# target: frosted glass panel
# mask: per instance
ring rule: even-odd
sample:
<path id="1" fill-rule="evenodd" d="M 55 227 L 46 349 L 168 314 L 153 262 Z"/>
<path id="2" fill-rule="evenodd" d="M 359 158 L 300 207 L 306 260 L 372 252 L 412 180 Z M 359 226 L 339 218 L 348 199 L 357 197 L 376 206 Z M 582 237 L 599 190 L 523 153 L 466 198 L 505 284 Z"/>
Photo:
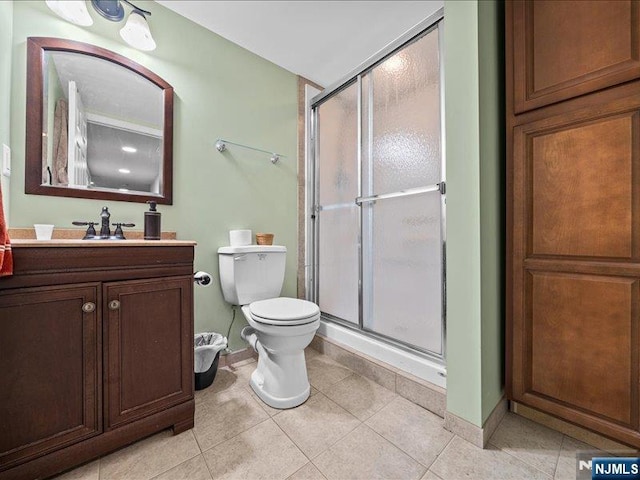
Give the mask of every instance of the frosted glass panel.
<path id="1" fill-rule="evenodd" d="M 365 197 L 434 185 L 444 179 L 442 167 L 439 36 L 437 28 L 392 55 L 361 76 L 361 90 L 353 83 L 325 100 L 317 108 L 315 160 L 318 210 L 315 218 L 317 229 L 317 267 L 314 271 L 319 306 L 323 313 L 358 325 L 362 320 L 362 328 L 436 355 L 443 355 L 443 322 L 442 231 L 441 226 L 443 198 L 439 191 L 372 200 Z M 355 198 L 364 197 L 361 206 L 356 206 Z M 358 111 L 358 96 L 361 92 L 361 112 Z M 358 125 L 363 135 L 358 143 Z M 358 166 L 359 153 L 363 163 Z"/>
<path id="2" fill-rule="evenodd" d="M 364 249 L 369 253 L 365 256 L 364 289 L 365 301 L 369 306 L 364 322 L 364 328 L 441 355 L 442 311 L 441 215 L 441 196 L 439 192 L 416 195 L 382 200 L 367 206 L 367 212 L 364 216 L 364 229 L 368 232 L 370 247 Z"/>
<path id="3" fill-rule="evenodd" d="M 359 269 L 358 246 L 359 211 L 355 204 L 353 206 L 329 210 L 324 210 L 319 213 L 319 293 L 318 298 L 321 311 L 350 322 L 358 324 L 358 316 L 359 294 L 358 287 Z"/>
<path id="4" fill-rule="evenodd" d="M 363 195 L 381 194 L 438 183 L 441 178 L 440 78 L 438 42 L 438 28 L 388 58 L 363 77 Z"/>
<path id="5" fill-rule="evenodd" d="M 358 324 L 359 290 L 358 286 L 359 270 L 358 246 L 359 242 L 359 211 L 355 203 L 358 192 L 358 134 L 357 87 L 353 84 L 329 99 L 318 107 L 318 150 L 316 159 L 319 178 L 319 202 L 321 209 L 317 217 L 319 232 L 318 283 L 318 300 L 321 311 L 347 321 Z"/>
<path id="6" fill-rule="evenodd" d="M 357 127 L 358 123 L 357 110 L 357 89 L 355 83 L 340 92 L 319 106 L 318 111 L 318 150 L 317 159 L 319 166 L 319 199 L 321 205 L 352 203 L 357 195 L 358 178 L 357 155 Z"/>

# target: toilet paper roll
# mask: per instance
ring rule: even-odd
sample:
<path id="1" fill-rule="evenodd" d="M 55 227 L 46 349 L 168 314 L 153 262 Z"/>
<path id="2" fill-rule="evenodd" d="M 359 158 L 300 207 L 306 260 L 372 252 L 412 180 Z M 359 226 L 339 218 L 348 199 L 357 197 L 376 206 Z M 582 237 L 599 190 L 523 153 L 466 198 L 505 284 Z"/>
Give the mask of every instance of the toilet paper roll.
<path id="1" fill-rule="evenodd" d="M 240 246 L 251 245 L 252 241 L 252 230 L 229 230 L 229 236 L 230 246 Z"/>

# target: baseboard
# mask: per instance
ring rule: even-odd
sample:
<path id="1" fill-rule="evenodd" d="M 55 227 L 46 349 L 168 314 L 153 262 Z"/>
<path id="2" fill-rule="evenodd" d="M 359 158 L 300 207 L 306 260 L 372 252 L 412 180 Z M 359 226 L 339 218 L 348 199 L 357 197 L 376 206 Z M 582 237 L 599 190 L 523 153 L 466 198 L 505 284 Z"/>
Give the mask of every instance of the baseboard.
<path id="1" fill-rule="evenodd" d="M 491 436 L 492 436 L 508 409 L 508 401 L 503 397 L 494 408 L 482 427 L 480 427 L 448 411 L 444 415 L 444 428 L 466 440 L 479 448 L 485 448 Z"/>
<path id="2" fill-rule="evenodd" d="M 530 420 L 562 433 L 568 436 L 599 449 L 616 455 L 625 454 L 632 456 L 637 456 L 638 451 L 632 447 L 617 442 L 592 431 L 560 419 L 540 411 L 516 402 L 511 402 L 511 411 Z"/>
<path id="3" fill-rule="evenodd" d="M 222 368 L 226 366 L 232 365 L 245 360 L 250 359 L 257 359 L 257 354 L 252 348 L 248 347 L 247 348 L 239 350 L 234 351 L 220 357 L 219 362 L 218 368 Z"/>

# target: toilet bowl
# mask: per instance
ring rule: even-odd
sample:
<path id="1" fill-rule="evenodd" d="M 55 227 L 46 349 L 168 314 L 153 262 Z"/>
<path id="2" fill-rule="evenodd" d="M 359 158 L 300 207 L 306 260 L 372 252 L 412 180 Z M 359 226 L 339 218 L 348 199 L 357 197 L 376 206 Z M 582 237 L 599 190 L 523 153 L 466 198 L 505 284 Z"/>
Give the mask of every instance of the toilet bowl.
<path id="1" fill-rule="evenodd" d="M 258 354 L 257 367 L 251 376 L 250 385 L 260 399 L 273 408 L 285 409 L 299 406 L 309 397 L 310 387 L 307 374 L 304 350 L 311 342 L 320 324 L 320 311 L 317 305 L 309 301 L 279 296 L 284 278 L 286 249 L 282 246 L 272 246 L 251 245 L 219 248 L 220 283 L 225 300 L 234 305 L 239 305 L 248 323 L 240 335 Z"/>
<path id="2" fill-rule="evenodd" d="M 283 297 L 250 303 L 241 308 L 249 325 L 243 329 L 241 336 L 258 354 L 258 362 L 256 370 L 251 375 L 250 385 L 259 398 L 271 407 L 283 409 L 296 407 L 306 401 L 310 393 L 310 387 L 307 374 L 304 350 L 311 342 L 319 326 L 320 313 L 317 305 L 306 301 Z"/>

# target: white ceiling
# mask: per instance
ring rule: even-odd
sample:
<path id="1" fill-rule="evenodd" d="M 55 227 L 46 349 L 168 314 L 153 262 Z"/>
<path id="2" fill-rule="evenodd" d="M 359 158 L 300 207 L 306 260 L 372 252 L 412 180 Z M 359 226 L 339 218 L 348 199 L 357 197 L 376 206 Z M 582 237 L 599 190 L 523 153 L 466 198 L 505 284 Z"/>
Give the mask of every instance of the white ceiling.
<path id="1" fill-rule="evenodd" d="M 156 0 L 161 4 L 231 41 L 268 60 L 292 72 L 307 78 L 325 87 L 341 79 L 376 52 L 443 6 L 443 0 L 402 1 L 246 1 Z"/>

